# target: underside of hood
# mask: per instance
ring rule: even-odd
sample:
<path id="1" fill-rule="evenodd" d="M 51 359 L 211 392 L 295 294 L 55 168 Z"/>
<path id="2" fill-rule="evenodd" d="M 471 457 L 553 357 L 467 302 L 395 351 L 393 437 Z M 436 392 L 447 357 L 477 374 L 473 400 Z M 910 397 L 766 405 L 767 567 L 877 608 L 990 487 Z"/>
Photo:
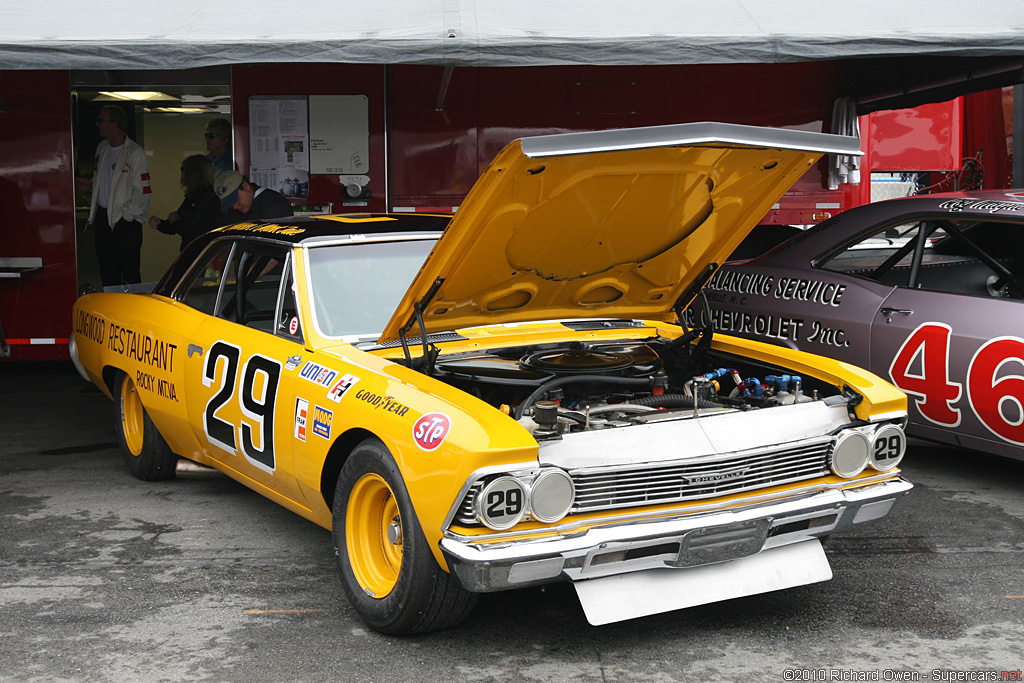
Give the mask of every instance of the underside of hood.
<path id="1" fill-rule="evenodd" d="M 698 123 L 527 138 L 511 142 L 484 171 L 421 269 L 380 339 L 381 343 L 396 340 L 420 320 L 427 333 L 473 326 L 541 320 L 601 317 L 667 319 L 692 299 L 718 266 L 793 183 L 825 153 L 860 155 L 857 138 L 799 131 L 713 123 Z"/>

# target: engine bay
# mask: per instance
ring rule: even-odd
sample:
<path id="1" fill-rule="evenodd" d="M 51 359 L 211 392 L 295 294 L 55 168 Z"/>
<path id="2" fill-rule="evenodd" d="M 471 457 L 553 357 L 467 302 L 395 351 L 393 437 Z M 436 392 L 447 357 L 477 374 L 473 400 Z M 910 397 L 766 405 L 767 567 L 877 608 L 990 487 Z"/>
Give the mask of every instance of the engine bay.
<path id="1" fill-rule="evenodd" d="M 684 419 L 714 412 L 754 410 L 818 400 L 847 400 L 855 398 L 822 381 L 795 375 L 785 369 L 710 350 L 711 331 L 692 330 L 677 339 L 658 337 L 612 341 L 550 343 L 435 356 L 431 375 L 506 412 L 539 438 L 555 438 L 566 433 L 619 427 L 669 419 Z"/>

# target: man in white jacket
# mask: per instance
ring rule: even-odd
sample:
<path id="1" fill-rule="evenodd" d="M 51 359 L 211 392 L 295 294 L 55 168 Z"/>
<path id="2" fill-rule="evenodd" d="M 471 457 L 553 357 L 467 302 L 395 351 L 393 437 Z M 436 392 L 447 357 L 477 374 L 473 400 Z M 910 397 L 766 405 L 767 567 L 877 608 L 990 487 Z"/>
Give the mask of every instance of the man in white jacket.
<path id="1" fill-rule="evenodd" d="M 142 147 L 126 136 L 127 117 L 123 110 L 115 106 L 106 106 L 100 112 L 95 124 L 104 140 L 97 146 L 92 184 L 92 198 L 88 223 L 92 225 L 103 287 L 141 282 L 140 263 L 143 223 L 146 219 L 151 193 L 148 160 Z"/>

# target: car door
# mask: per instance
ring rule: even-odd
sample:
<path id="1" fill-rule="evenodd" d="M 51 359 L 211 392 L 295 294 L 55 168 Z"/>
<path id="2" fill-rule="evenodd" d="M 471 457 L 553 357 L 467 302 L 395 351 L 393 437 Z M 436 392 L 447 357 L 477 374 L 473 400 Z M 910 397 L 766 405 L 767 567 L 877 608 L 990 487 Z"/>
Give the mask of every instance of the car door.
<path id="1" fill-rule="evenodd" d="M 207 305 L 212 314 L 206 317 L 192 333 L 186 363 L 191 381 L 188 385 L 188 409 L 191 424 L 206 454 L 264 493 L 271 492 L 306 507 L 295 478 L 291 440 L 294 419 L 294 385 L 296 370 L 303 355 L 308 355 L 303 343 L 292 284 L 294 277 L 289 247 L 238 239 L 218 256 L 218 265 L 207 270 L 213 276 L 206 288 L 215 292 Z"/>
<path id="2" fill-rule="evenodd" d="M 989 225 L 973 224 L 971 232 L 971 249 L 958 247 L 949 236 L 929 239 L 912 263 L 917 275 L 913 280 L 894 289 L 877 312 L 872 327 L 873 371 L 889 380 L 908 394 L 909 417 L 915 432 L 922 436 L 1017 457 L 1024 456 L 1024 347 L 1024 290 L 1004 282 L 995 267 L 1005 259 L 988 257 L 982 248 Z M 937 234 L 956 229 L 956 223 L 946 222 Z"/>

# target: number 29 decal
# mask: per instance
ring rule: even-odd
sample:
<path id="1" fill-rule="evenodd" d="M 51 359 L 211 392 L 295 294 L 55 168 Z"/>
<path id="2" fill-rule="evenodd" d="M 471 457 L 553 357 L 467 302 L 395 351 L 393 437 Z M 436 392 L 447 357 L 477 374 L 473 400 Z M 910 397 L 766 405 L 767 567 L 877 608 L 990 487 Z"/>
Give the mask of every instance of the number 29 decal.
<path id="1" fill-rule="evenodd" d="M 274 452 L 274 412 L 282 366 L 280 362 L 256 353 L 244 362 L 239 377 L 240 347 L 219 340 L 211 348 L 206 359 L 202 381 L 204 386 L 209 387 L 217 384 L 218 389 L 206 405 L 203 416 L 203 427 L 209 442 L 230 453 L 237 456 L 240 442 L 242 452 L 248 461 L 266 472 L 273 473 L 276 467 Z M 233 400 L 237 389 L 238 404 L 242 417 L 238 425 L 227 421 L 218 415 L 222 408 Z"/>
<path id="2" fill-rule="evenodd" d="M 1024 362 L 1024 339 L 1007 336 L 991 339 L 980 346 L 969 363 L 966 379 L 968 404 L 985 428 L 1003 440 L 1024 446 Z M 963 385 L 949 379 L 949 362 L 951 327 L 943 323 L 929 322 L 917 327 L 904 342 L 890 365 L 890 376 L 894 384 L 913 398 L 920 414 L 930 422 L 947 427 L 958 427 L 961 422 L 961 410 L 953 406 L 963 395 Z"/>

